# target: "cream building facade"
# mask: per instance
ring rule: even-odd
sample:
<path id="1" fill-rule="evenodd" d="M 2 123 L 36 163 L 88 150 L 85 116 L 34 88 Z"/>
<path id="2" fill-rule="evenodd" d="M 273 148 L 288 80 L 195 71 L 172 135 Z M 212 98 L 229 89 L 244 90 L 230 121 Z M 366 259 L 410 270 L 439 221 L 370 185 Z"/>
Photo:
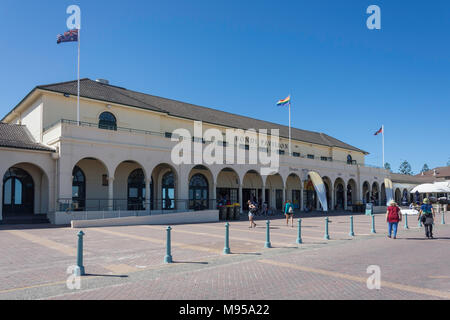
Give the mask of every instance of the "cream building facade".
<path id="1" fill-rule="evenodd" d="M 309 172 L 318 172 L 325 186 L 328 210 L 351 210 L 354 205 L 373 201 L 378 210 L 383 210 L 386 203 L 385 181 L 392 175 L 386 170 L 365 165 L 366 152 L 322 133 L 292 129 L 292 154 L 288 152 L 288 127 L 133 91 L 111 85 L 105 82 L 81 79 L 80 124 L 76 120 L 76 81 L 60 83 L 36 87 L 12 110 L 3 118 L 0 127 L 0 172 L 3 176 L 0 195 L 1 199 L 0 218 L 3 223 L 14 222 L 16 218 L 29 217 L 47 219 L 56 224 L 67 224 L 72 219 L 83 219 L 178 212 L 193 210 L 215 209 L 219 200 L 240 203 L 244 211 L 248 199 L 268 203 L 269 207 L 280 210 L 285 200 L 292 200 L 297 210 L 323 210 L 316 187 L 310 178 Z M 202 121 L 204 131 L 213 128 L 223 132 L 227 129 L 280 129 L 280 143 L 270 149 L 279 153 L 280 166 L 278 172 L 268 176 L 261 176 L 261 165 L 251 164 L 175 165 L 171 159 L 171 152 L 177 142 L 172 140 L 172 131 L 183 127 L 193 134 L 195 121 Z M 223 142 L 204 141 L 204 145 Z M 245 142 L 240 147 L 246 149 Z"/>

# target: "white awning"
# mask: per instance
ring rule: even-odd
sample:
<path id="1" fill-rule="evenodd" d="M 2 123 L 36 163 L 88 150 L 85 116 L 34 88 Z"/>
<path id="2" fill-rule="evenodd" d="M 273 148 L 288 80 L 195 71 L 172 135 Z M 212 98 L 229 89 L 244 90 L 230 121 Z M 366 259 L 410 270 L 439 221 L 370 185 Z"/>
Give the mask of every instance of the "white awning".
<path id="1" fill-rule="evenodd" d="M 424 193 L 450 193 L 450 187 L 445 183 L 436 183 L 434 184 L 423 184 L 416 187 L 410 192 L 413 193 L 417 193 L 415 192 Z"/>

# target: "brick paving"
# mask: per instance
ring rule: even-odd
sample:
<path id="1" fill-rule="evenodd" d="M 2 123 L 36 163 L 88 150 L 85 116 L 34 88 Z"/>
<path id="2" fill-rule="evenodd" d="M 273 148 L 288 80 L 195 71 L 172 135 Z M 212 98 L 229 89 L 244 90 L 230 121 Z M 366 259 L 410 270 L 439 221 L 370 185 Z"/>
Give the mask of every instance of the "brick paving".
<path id="1" fill-rule="evenodd" d="M 384 215 L 376 215 L 376 234 L 371 234 L 371 218 L 364 215 L 354 215 L 354 237 L 349 236 L 349 216 L 341 215 L 331 216 L 329 226 L 330 240 L 324 240 L 324 217 L 302 217 L 302 245 L 296 245 L 297 227 L 287 226 L 283 217 L 271 218 L 270 231 L 271 249 L 264 249 L 266 226 L 264 219 L 256 221 L 258 228 L 248 229 L 248 221 L 230 221 L 230 241 L 231 255 L 223 255 L 225 227 L 223 222 L 172 226 L 172 253 L 175 264 L 164 264 L 166 226 L 142 226 L 86 228 L 84 264 L 88 275 L 82 278 L 82 290 L 69 290 L 66 286 L 66 268 L 76 263 L 77 230 L 68 228 L 5 226 L 0 226 L 0 299 L 173 299 L 204 300 L 263 299 L 286 300 L 311 299 L 450 299 L 450 225 L 440 225 L 440 216 L 436 220 L 436 240 L 425 240 L 422 229 L 417 228 L 417 219 L 409 217 L 409 230 L 404 230 L 404 224 L 400 223 L 398 240 L 387 239 Z M 382 290 L 368 290 L 365 281 L 369 276 L 366 271 L 369 265 L 377 265 L 381 267 Z"/>

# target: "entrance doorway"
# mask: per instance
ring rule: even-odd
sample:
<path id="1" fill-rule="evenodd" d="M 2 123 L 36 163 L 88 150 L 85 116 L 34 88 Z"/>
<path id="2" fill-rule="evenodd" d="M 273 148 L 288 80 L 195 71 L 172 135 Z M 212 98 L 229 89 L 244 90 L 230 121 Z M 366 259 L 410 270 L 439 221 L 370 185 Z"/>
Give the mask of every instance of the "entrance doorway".
<path id="1" fill-rule="evenodd" d="M 21 215 L 21 216 L 28 215 L 33 215 L 34 211 L 34 183 L 32 177 L 23 169 L 12 167 L 6 173 L 3 178 L 3 204 L 2 208 L 4 217 L 7 217 Z"/>

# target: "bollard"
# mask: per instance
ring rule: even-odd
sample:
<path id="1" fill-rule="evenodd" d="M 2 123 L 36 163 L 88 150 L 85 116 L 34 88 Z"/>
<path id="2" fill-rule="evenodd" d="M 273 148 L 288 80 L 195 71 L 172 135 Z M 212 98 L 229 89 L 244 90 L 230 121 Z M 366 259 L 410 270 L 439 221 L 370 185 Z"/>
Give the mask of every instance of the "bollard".
<path id="1" fill-rule="evenodd" d="M 78 234 L 78 240 L 77 259 L 77 267 L 79 268 L 81 277 L 82 276 L 85 275 L 85 269 L 83 265 L 83 236 L 85 235 L 83 231 L 80 231 Z"/>
<path id="2" fill-rule="evenodd" d="M 266 239 L 265 246 L 263 247 L 267 248 L 271 248 L 270 237 L 270 222 L 268 219 L 266 222 Z"/>
<path id="3" fill-rule="evenodd" d="M 352 215 L 350 218 L 350 231 L 349 236 L 353 237 L 355 236 L 354 232 L 354 228 L 353 217 Z"/>
<path id="4" fill-rule="evenodd" d="M 372 216 L 372 224 L 371 233 L 375 234 L 376 233 L 375 226 L 375 216 L 374 214 L 370 215 Z"/>
<path id="5" fill-rule="evenodd" d="M 301 244 L 302 243 L 301 232 L 301 219 L 298 219 L 298 234 L 296 242 L 297 244 Z"/>
<path id="6" fill-rule="evenodd" d="M 409 229 L 408 222 L 408 215 L 407 214 L 403 215 L 405 216 L 405 222 L 404 229 Z"/>
<path id="7" fill-rule="evenodd" d="M 172 228 L 170 226 L 166 228 L 167 233 L 166 248 L 166 254 L 164 258 L 164 263 L 172 263 L 171 246 L 171 232 Z"/>
<path id="8" fill-rule="evenodd" d="M 445 224 L 445 220 L 444 215 L 445 215 L 445 211 L 442 211 L 441 213 L 442 215 L 441 220 L 441 224 L 444 225 Z"/>
<path id="9" fill-rule="evenodd" d="M 419 228 L 423 227 L 422 223 L 420 217 L 421 219 L 421 215 L 419 213 L 418 226 Z"/>
<path id="10" fill-rule="evenodd" d="M 329 228 L 328 226 L 329 222 L 329 218 L 327 216 L 325 219 L 325 234 L 324 239 L 329 240 L 330 240 L 329 232 Z"/>
<path id="11" fill-rule="evenodd" d="M 226 254 L 230 254 L 229 241 L 229 224 L 228 221 L 225 225 L 225 246 L 223 250 L 223 253 Z"/>

